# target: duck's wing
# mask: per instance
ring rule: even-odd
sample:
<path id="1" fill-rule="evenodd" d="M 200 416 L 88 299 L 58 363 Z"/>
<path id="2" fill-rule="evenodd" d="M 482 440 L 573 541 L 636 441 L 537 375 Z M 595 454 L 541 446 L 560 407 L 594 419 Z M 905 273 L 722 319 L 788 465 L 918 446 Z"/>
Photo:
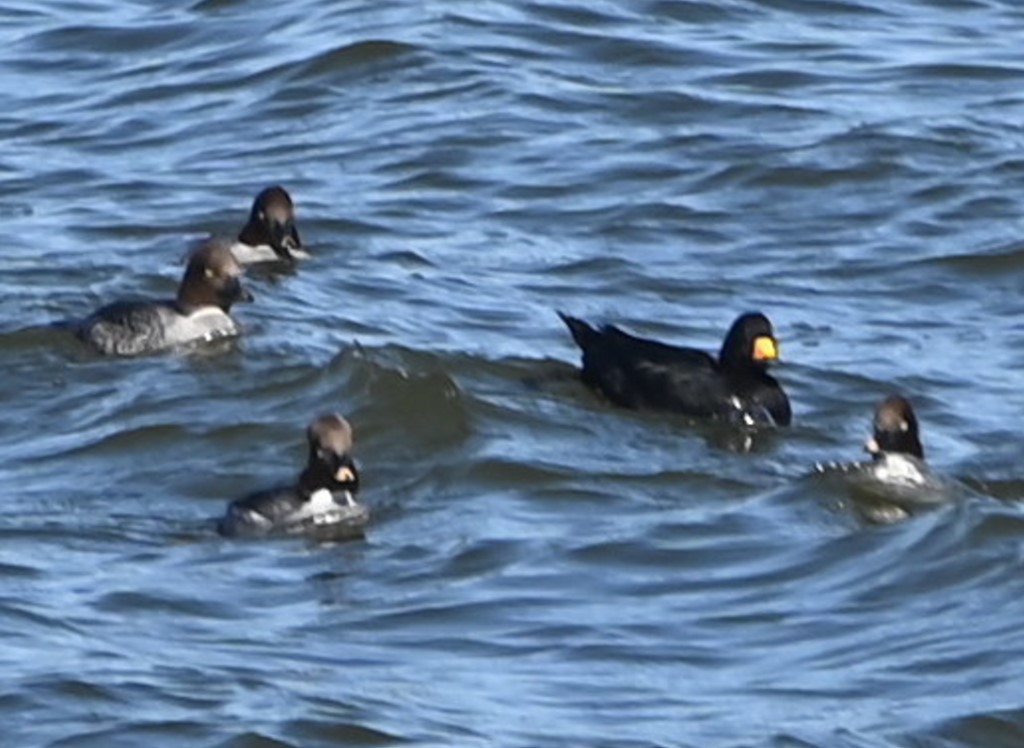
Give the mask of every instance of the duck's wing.
<path id="1" fill-rule="evenodd" d="M 789 426 L 792 420 L 792 411 L 790 402 L 788 397 L 777 380 L 765 373 L 760 373 L 750 381 L 745 381 L 736 385 L 737 390 L 744 393 L 743 399 L 749 403 L 749 407 L 753 410 L 765 411 L 778 426 Z"/>
<path id="2" fill-rule="evenodd" d="M 102 353 L 128 356 L 161 348 L 164 343 L 166 318 L 174 312 L 170 303 L 146 301 L 119 301 L 103 307 L 92 314 L 82 322 L 77 331 L 78 337 Z"/>
<path id="3" fill-rule="evenodd" d="M 218 531 L 225 536 L 262 534 L 270 531 L 285 517 L 291 514 L 301 502 L 294 488 L 289 486 L 258 491 L 230 503 L 225 515 L 218 524 Z"/>
<path id="4" fill-rule="evenodd" d="M 673 411 L 696 416 L 722 415 L 729 407 L 730 394 L 713 356 L 697 349 L 667 345 L 660 342 L 631 335 L 611 325 L 596 329 L 579 319 L 562 316 L 583 352 L 583 380 L 603 393 L 613 402 L 626 407 Z"/>

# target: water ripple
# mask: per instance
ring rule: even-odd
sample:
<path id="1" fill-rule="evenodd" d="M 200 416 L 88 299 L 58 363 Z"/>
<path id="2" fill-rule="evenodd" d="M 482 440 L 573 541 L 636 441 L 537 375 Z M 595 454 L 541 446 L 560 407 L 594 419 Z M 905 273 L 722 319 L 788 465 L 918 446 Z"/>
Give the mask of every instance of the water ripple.
<path id="1" fill-rule="evenodd" d="M 4 1 L 0 208 L 8 232 L 0 297 L 0 479 L 4 737 L 14 745 L 533 745 L 887 748 L 1019 744 L 1022 497 L 1019 454 L 1021 230 L 1021 12 L 1011 3 L 947 0 L 898 7 L 869 0 L 653 0 L 632 4 L 561 1 L 260 6 L 234 0 L 186 0 L 161 7 L 62 1 L 44 8 Z M 773 318 L 784 354 L 776 373 L 794 399 L 795 427 L 751 433 L 613 408 L 578 381 L 579 355 L 555 310 L 713 351 L 736 312 L 758 307 Z M 291 189 L 311 258 L 293 272 L 250 272 L 257 302 L 237 311 L 245 335 L 217 351 L 114 361 L 88 353 L 58 325 L 120 295 L 172 296 L 187 246 L 206 234 L 235 235 L 257 190 L 277 182 Z M 305 459 L 304 425 L 323 410 L 343 411 L 355 426 L 355 453 L 373 520 L 363 541 L 230 542 L 215 535 L 213 519 L 238 495 L 294 479 Z M 888 526 L 868 523 L 844 484 L 814 474 L 816 463 L 859 460 L 875 401 L 894 389 L 913 397 L 933 467 L 965 488 L 957 500 Z"/>

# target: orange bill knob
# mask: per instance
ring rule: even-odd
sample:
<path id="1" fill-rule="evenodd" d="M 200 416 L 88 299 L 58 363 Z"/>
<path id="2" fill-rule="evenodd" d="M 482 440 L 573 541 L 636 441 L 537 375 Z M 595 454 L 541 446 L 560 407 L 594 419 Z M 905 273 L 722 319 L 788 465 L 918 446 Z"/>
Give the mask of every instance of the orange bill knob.
<path id="1" fill-rule="evenodd" d="M 768 361 L 777 360 L 779 356 L 778 344 L 774 338 L 770 336 L 758 336 L 754 341 L 752 358 L 756 361 Z"/>

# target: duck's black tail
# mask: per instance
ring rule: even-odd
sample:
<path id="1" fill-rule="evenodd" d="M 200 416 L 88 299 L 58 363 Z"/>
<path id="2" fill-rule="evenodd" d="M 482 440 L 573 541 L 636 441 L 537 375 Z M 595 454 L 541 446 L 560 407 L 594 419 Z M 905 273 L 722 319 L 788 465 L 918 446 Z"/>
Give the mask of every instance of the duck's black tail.
<path id="1" fill-rule="evenodd" d="M 557 313 L 569 329 L 575 341 L 580 348 L 585 350 L 593 344 L 598 335 L 596 330 L 583 320 L 570 316 L 558 310 Z"/>

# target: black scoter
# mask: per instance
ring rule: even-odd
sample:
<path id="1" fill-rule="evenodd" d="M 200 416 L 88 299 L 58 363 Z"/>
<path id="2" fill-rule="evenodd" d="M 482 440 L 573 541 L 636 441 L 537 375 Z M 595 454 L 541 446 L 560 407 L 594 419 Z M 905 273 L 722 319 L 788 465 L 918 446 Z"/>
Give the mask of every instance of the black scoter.
<path id="1" fill-rule="evenodd" d="M 767 373 L 767 365 L 779 358 L 779 346 L 768 318 L 762 313 L 746 313 L 737 318 L 726 335 L 717 359 L 706 352 L 692 348 L 674 346 L 631 335 L 610 324 L 597 328 L 581 320 L 559 312 L 582 351 L 582 380 L 617 405 L 629 408 L 679 413 L 697 417 L 727 420 L 748 425 L 770 421 L 783 426 L 790 425 L 792 414 L 789 399 L 777 381 Z"/>

